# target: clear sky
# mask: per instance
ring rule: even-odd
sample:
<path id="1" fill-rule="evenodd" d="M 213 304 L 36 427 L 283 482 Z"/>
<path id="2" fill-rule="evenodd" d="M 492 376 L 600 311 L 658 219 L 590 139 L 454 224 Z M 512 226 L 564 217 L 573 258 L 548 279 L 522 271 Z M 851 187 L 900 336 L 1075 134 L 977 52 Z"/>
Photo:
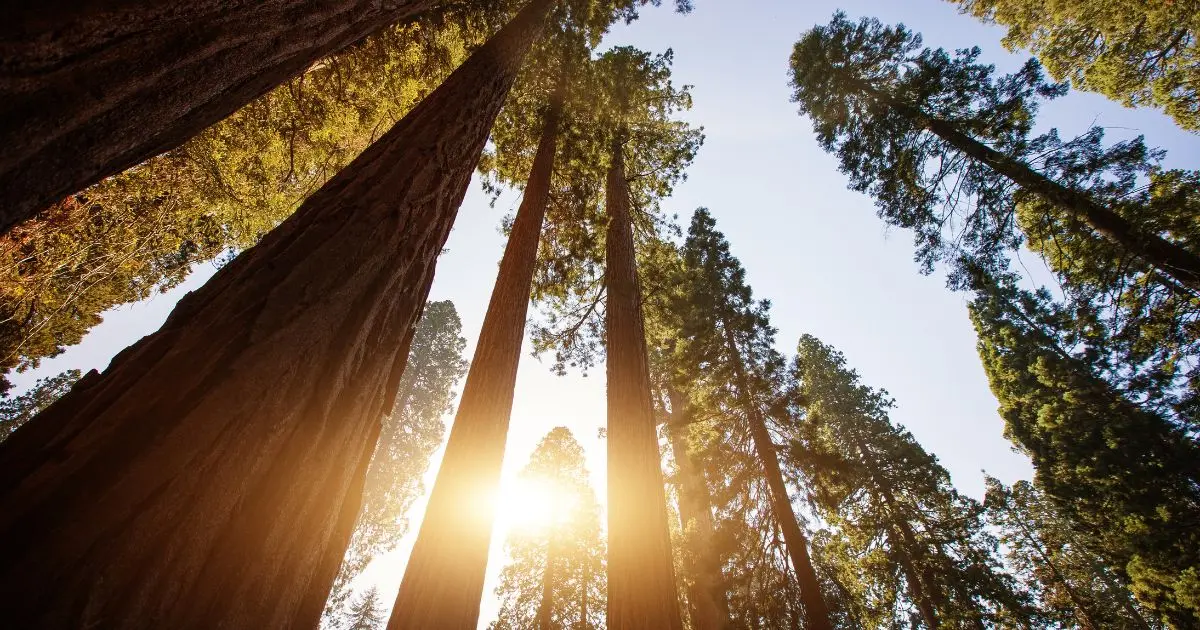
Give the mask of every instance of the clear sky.
<path id="1" fill-rule="evenodd" d="M 757 297 L 771 299 L 781 350 L 790 352 L 801 334 L 810 333 L 842 350 L 869 385 L 886 388 L 899 401 L 893 419 L 909 428 L 926 449 L 936 454 L 962 492 L 981 497 L 983 470 L 1008 482 L 1029 476 L 1029 465 L 1001 436 L 1002 424 L 975 351 L 975 337 L 967 317 L 964 297 L 946 291 L 941 275 L 921 276 L 913 262 L 910 234 L 885 228 L 867 197 L 847 190 L 833 158 L 817 147 L 808 121 L 797 115 L 787 82 L 787 64 L 792 45 L 804 29 L 826 21 L 840 7 L 853 18 L 872 15 L 887 23 L 903 22 L 924 35 L 926 45 L 950 48 L 981 46 L 984 60 L 1012 70 L 1026 57 L 1005 52 L 999 44 L 1002 31 L 956 13 L 954 6 L 942 0 L 835 2 L 695 0 L 696 10 L 688 17 L 649 8 L 635 25 L 615 27 L 605 45 L 631 44 L 654 52 L 675 49 L 675 81 L 694 85 L 695 108 L 687 117 L 706 128 L 707 140 L 685 181 L 663 207 L 686 222 L 695 207 L 708 206 L 746 268 Z M 539 439 L 555 426 L 568 426 L 584 446 L 600 500 L 604 498 L 604 443 L 596 436 L 605 415 L 603 366 L 586 376 L 554 377 L 546 364 L 529 357 L 527 346 L 520 370 L 505 466 L 505 484 L 509 485 Z M 440 262 L 430 299 L 453 299 L 462 317 L 469 354 L 473 349 L 504 243 L 498 229 L 503 214 L 515 207 L 516 195 L 504 195 L 494 210 L 474 183 Z M 1149 143 L 1169 149 L 1168 165 L 1195 168 L 1200 159 L 1200 138 L 1178 131 L 1170 120 L 1156 112 L 1126 110 L 1100 96 L 1079 93 L 1046 106 L 1040 121 L 1071 137 L 1094 123 L 1109 127 L 1114 138 L 1145 133 Z M 211 276 L 211 266 L 201 266 L 182 287 L 144 303 L 116 310 L 78 347 L 13 380 L 22 389 L 35 378 L 71 368 L 102 368 L 118 350 L 159 327 L 177 298 Z M 480 626 L 494 618 L 496 607 L 491 594 L 502 560 L 503 538 L 514 517 L 501 500 L 501 517 L 496 532 Z M 394 596 L 412 537 L 369 570 L 388 602 Z"/>

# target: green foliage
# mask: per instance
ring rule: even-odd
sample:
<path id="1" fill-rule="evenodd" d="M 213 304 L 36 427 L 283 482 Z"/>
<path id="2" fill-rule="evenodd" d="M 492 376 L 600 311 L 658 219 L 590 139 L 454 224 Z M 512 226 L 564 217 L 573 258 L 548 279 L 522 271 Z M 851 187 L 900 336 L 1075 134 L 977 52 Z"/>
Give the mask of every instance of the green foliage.
<path id="1" fill-rule="evenodd" d="M 827 526 L 823 550 L 849 600 L 856 603 L 859 622 L 868 627 L 900 627 L 915 614 L 924 596 L 942 625 L 949 627 L 1025 628 L 1036 620 L 1029 602 L 1001 566 L 996 540 L 988 533 L 982 505 L 955 492 L 948 473 L 920 446 L 909 432 L 892 424 L 888 414 L 894 403 L 885 392 L 863 385 L 842 354 L 808 334 L 800 339 L 793 367 L 792 416 L 796 420 L 786 429 L 790 440 L 787 462 L 808 492 L 811 505 Z"/>
<path id="2" fill-rule="evenodd" d="M 1047 623 L 1060 627 L 1081 627 L 1123 629 L 1146 629 L 1162 626 L 1151 621 L 1153 616 L 1139 606 L 1132 596 L 1126 578 L 1104 565 L 1104 560 L 1079 542 L 1080 537 L 1071 521 L 1058 512 L 1046 497 L 1027 481 L 1021 481 L 1008 488 L 989 476 L 985 502 L 989 523 L 998 530 L 1009 566 L 1036 595 Z"/>
<path id="3" fill-rule="evenodd" d="M 1109 364 L 1102 375 L 1116 387 L 1185 424 L 1194 422 L 1200 393 L 1200 302 L 1166 270 L 1146 263 L 1141 252 L 1118 244 L 1053 191 L 1064 190 L 1119 216 L 1135 242 L 1157 237 L 1191 252 L 1200 251 L 1200 226 L 1195 219 L 1200 197 L 1197 172 L 1161 169 L 1162 152 L 1148 149 L 1140 138 L 1104 146 L 1101 128 L 1064 142 L 1054 130 L 1033 138 L 1031 132 L 1040 100 L 1062 95 L 1064 87 L 1047 83 L 1033 60 L 1016 73 L 997 77 L 992 67 L 978 62 L 978 48 L 951 53 L 921 47 L 921 38 L 901 26 L 887 27 L 870 18 L 853 24 L 839 13 L 829 25 L 815 27 L 797 43 L 792 59 L 793 83 L 802 112 L 810 116 L 822 147 L 836 154 L 854 189 L 873 195 L 881 218 L 893 225 L 914 230 L 917 259 L 926 273 L 939 261 L 951 264 L 951 286 L 968 289 L 972 273 L 960 261 L 1001 274 L 1018 248 L 1025 244 L 1043 257 L 1062 289 L 1064 305 L 1074 313 L 1073 335 Z M 1031 173 L 1018 181 L 1000 173 L 994 162 L 979 158 L 979 152 L 991 151 Z"/>
<path id="4" fill-rule="evenodd" d="M 1098 92 L 1129 107 L 1146 106 L 1161 108 L 1183 129 L 1200 132 L 1200 97 L 1196 94 L 1200 81 L 1200 13 L 1193 2 L 1142 2 L 1135 0 L 1050 0 L 1039 2 L 1024 0 L 953 0 L 966 12 L 986 21 L 1008 27 L 1004 43 L 1010 50 L 1027 49 L 1034 53 L 1058 81 L 1069 81 L 1079 89 Z"/>
<path id="5" fill-rule="evenodd" d="M 385 417 L 366 476 L 360 512 L 340 570 L 330 594 L 324 615 L 327 625 L 335 619 L 351 594 L 351 583 L 373 559 L 395 547 L 408 530 L 407 512 L 415 500 L 424 493 L 422 478 L 428 468 L 430 457 L 443 440 L 445 429 L 443 418 L 452 408 L 455 386 L 466 373 L 467 363 L 462 357 L 466 342 L 461 335 L 461 322 L 452 301 L 429 302 L 414 332 L 405 371 L 401 378 L 392 412 Z"/>
<path id="6" fill-rule="evenodd" d="M 502 602 L 498 618 L 489 625 L 489 630 L 533 630 L 538 628 L 539 612 L 544 603 L 549 606 L 550 628 L 589 630 L 605 627 L 606 594 L 605 545 L 600 526 L 600 509 L 585 466 L 582 448 L 567 428 L 558 426 L 543 438 L 520 474 L 522 482 L 541 485 L 548 493 L 553 515 L 549 522 L 511 533 L 506 545 L 510 561 L 502 571 L 496 593 Z"/>
<path id="7" fill-rule="evenodd" d="M 0 241 L 0 369 L 26 369 L 80 341 L 110 307 L 144 299 L 181 283 L 196 263 L 247 248 L 291 213 L 308 196 L 386 130 L 447 75 L 482 32 L 445 20 L 390 28 L 337 55 L 318 62 L 299 77 L 265 95 L 179 147 L 87 189 L 16 229 Z"/>
<path id="8" fill-rule="evenodd" d="M 55 376 L 38 379 L 35 384 L 20 396 L 0 398 L 0 443 L 52 403 L 67 393 L 80 378 L 80 370 L 69 370 Z"/>
<path id="9" fill-rule="evenodd" d="M 596 362 L 602 351 L 605 226 L 607 220 L 602 207 L 606 178 L 615 150 L 621 150 L 631 195 L 634 230 L 639 268 L 653 263 L 646 258 L 660 253 L 662 234 L 670 229 L 661 213 L 659 201 L 670 194 L 674 186 L 686 177 L 685 171 L 703 142 L 703 131 L 673 117 L 692 106 L 689 86 L 675 86 L 671 80 L 672 51 L 655 55 L 629 47 L 618 47 L 606 52 L 582 69 L 580 100 L 590 108 L 578 120 L 568 172 L 572 176 L 557 189 L 567 191 L 560 206 L 551 206 L 541 245 L 533 295 L 545 320 L 532 331 L 536 352 L 556 351 L 556 366 L 560 371 L 571 365 L 585 370 Z"/>
<path id="10" fill-rule="evenodd" d="M 1035 485 L 1075 527 L 1087 548 L 1104 559 L 1108 567 L 1129 579 L 1140 602 L 1170 622 L 1184 628 L 1200 623 L 1200 600 L 1195 599 L 1200 579 L 1200 451 L 1195 440 L 1173 422 L 1129 399 L 1092 371 L 1087 348 L 1077 354 L 1058 324 L 1072 315 L 1053 308 L 1048 295 L 1017 290 L 1011 277 L 977 279 L 977 297 L 969 306 L 979 339 L 979 352 L 1006 425 L 1006 436 L 1030 456 L 1036 470 Z"/>

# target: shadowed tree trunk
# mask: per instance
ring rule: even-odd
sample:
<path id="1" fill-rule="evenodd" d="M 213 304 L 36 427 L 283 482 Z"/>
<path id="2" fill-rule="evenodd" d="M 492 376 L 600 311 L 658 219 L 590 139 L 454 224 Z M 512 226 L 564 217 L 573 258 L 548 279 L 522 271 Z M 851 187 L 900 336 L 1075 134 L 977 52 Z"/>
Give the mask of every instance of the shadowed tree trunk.
<path id="1" fill-rule="evenodd" d="M 669 536 L 664 485 L 654 417 L 643 319 L 630 212 L 630 193 L 625 179 L 622 142 L 615 139 L 606 184 L 606 207 L 609 218 L 606 245 L 606 305 L 608 485 L 608 629 L 613 630 L 678 630 L 682 628 Z"/>
<path id="2" fill-rule="evenodd" d="M 741 355 L 730 329 L 723 325 L 725 329 L 726 343 L 735 377 L 735 385 L 739 392 L 756 453 L 761 463 L 771 496 L 773 511 L 782 531 L 784 540 L 800 588 L 805 620 L 806 630 L 833 630 L 819 582 L 807 548 L 808 540 L 799 524 L 789 497 L 772 440 L 757 402 L 753 398 Z"/>
<path id="3" fill-rule="evenodd" d="M 548 543 L 543 574 L 542 592 L 538 612 L 538 630 L 553 630 L 552 619 L 554 602 L 553 597 L 555 576 L 554 571 L 554 566 L 556 559 L 554 542 L 555 538 L 552 534 Z M 583 587 L 586 591 L 586 582 Z"/>
<path id="4" fill-rule="evenodd" d="M 315 628 L 353 527 L 365 472 L 383 416 L 393 401 L 417 317 L 426 299 L 434 268 L 488 134 L 549 3 L 542 1 L 528 8 L 398 124 L 311 197 L 289 219 L 178 304 L 161 329 L 119 354 L 103 374 L 90 373 L 68 394 L 0 447 L 0 615 L 10 627 L 53 629 L 103 628 Z"/>
<path id="5" fill-rule="evenodd" d="M 477 623 L 494 520 L 494 508 L 487 499 L 494 496 L 499 484 L 539 240 L 548 201 L 554 163 L 562 94 L 559 90 L 552 99 L 528 181 L 506 247 L 445 452 L 388 626 L 392 629 L 409 628 L 475 629 Z"/>
<path id="6" fill-rule="evenodd" d="M 40 0 L 11 6 L 0 23 L 0 167 L 0 234 L 61 198 L 177 145 L 299 73 L 312 63 L 394 23 L 411 19 L 441 2 L 437 0 L 195 0 L 174 3 L 149 0 Z"/>
<path id="7" fill-rule="evenodd" d="M 688 449 L 688 436 L 692 419 L 686 398 L 669 383 L 666 388 L 671 407 L 671 415 L 666 427 L 673 455 L 679 469 L 679 507 L 685 539 L 690 551 L 692 585 L 688 593 L 693 615 L 692 624 L 696 630 L 721 630 L 729 625 L 729 613 L 720 563 L 713 549 L 713 536 L 712 501 L 703 473 L 695 464 Z"/>

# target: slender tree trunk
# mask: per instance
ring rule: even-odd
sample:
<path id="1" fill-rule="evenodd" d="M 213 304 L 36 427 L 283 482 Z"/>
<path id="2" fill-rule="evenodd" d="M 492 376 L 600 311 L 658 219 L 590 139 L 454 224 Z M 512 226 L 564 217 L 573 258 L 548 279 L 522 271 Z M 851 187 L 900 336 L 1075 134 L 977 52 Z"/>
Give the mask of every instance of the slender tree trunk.
<path id="1" fill-rule="evenodd" d="M 580 613 L 580 621 L 579 630 L 588 630 L 589 626 L 588 620 L 589 608 L 588 604 L 590 581 L 590 559 L 586 557 L 583 558 L 581 588 Z"/>
<path id="2" fill-rule="evenodd" d="M 679 506 L 686 543 L 690 552 L 690 570 L 693 580 L 689 593 L 693 616 L 692 623 L 695 630 L 721 630 L 729 625 L 729 613 L 720 563 L 713 549 L 712 499 L 702 472 L 692 460 L 688 447 L 691 419 L 687 401 L 684 396 L 668 383 L 666 387 L 671 409 L 667 430 L 673 455 L 679 468 Z"/>
<path id="3" fill-rule="evenodd" d="M 612 148 L 612 161 L 607 177 L 606 206 L 609 217 L 606 246 L 606 273 L 607 295 L 606 322 L 608 425 L 608 628 L 612 630 L 678 630 L 682 628 L 669 535 L 665 494 L 652 401 L 639 282 L 636 267 L 628 185 L 625 179 L 622 140 L 616 139 Z"/>
<path id="4" fill-rule="evenodd" d="M 769 488 L 774 512 L 782 530 L 784 539 L 800 588 L 807 630 L 832 630 L 832 626 L 817 575 L 809 554 L 807 538 L 799 524 L 792 506 L 779 464 L 775 448 L 761 412 L 753 397 L 741 354 L 730 329 L 725 327 L 726 343 L 735 377 L 735 384 L 740 394 L 756 453 L 763 467 L 763 472 Z"/>
<path id="5" fill-rule="evenodd" d="M 555 579 L 554 565 L 557 559 L 555 551 L 555 538 L 552 534 L 548 542 L 543 575 L 542 592 L 538 612 L 538 630 L 552 630 L 552 620 L 554 601 L 554 583 Z"/>
<path id="6" fill-rule="evenodd" d="M 412 628 L 474 629 L 477 625 L 494 519 L 494 508 L 481 498 L 494 496 L 499 484 L 537 251 L 550 191 L 562 97 L 560 91 L 551 103 L 535 158 L 502 260 L 442 463 L 408 564 L 389 624 L 389 629 Z"/>
<path id="7" fill-rule="evenodd" d="M 905 544 L 895 544 L 894 538 L 890 549 L 896 558 L 904 574 L 907 587 L 909 591 L 909 596 L 916 605 L 921 616 L 929 630 L 937 630 L 940 626 L 940 620 L 933 604 L 925 590 L 915 566 Z M 897 537 L 893 532 L 891 537 Z M 903 539 L 903 535 L 897 538 Z"/>
<path id="8" fill-rule="evenodd" d="M 147 0 L 40 0 L 17 3 L 0 24 L 0 175 L 0 234 L 60 199 L 177 145 L 301 72 L 312 63 L 394 23 L 410 20 L 442 2 L 435 0 L 190 0 L 184 3 Z"/>
<path id="9" fill-rule="evenodd" d="M 103 374 L 89 373 L 73 390 L 0 447 L 0 617 L 11 627 L 50 629 L 101 628 L 315 628 L 353 528 L 365 473 L 383 417 L 393 401 L 418 315 L 425 302 L 435 266 L 491 127 L 540 24 L 546 1 L 526 10 L 384 136 L 312 196 L 282 225 L 226 266 L 202 288 L 182 299 L 161 329 L 119 354 Z"/>
<path id="10" fill-rule="evenodd" d="M 1028 164 L 989 147 L 959 130 L 954 123 L 927 115 L 920 109 L 866 86 L 863 90 L 876 100 L 920 124 L 968 156 L 984 164 L 1024 189 L 1045 199 L 1089 225 L 1094 230 L 1194 292 L 1200 294 L 1200 255 L 1156 234 L 1144 232 L 1123 217 L 1085 193 L 1060 184 L 1031 168 Z"/>
<path id="11" fill-rule="evenodd" d="M 1017 521 L 1022 536 L 1033 548 L 1037 557 L 1048 570 L 1055 581 L 1061 586 L 1068 596 L 1076 610 L 1082 625 L 1088 630 L 1100 630 L 1104 627 L 1097 623 L 1092 614 L 1090 609 L 1069 582 L 1043 548 L 1042 542 L 1036 537 L 1020 514 L 1010 510 L 1009 514 Z"/>

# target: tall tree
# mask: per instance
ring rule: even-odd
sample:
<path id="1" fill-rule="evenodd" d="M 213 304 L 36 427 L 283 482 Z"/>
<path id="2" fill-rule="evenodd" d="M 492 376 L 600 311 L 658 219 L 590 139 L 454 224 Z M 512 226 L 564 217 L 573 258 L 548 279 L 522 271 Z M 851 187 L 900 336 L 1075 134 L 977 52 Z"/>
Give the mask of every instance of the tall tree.
<path id="1" fill-rule="evenodd" d="M 883 627 L 904 622 L 914 610 L 925 628 L 1035 627 L 1038 621 L 1032 607 L 1002 568 L 995 539 L 988 533 L 982 505 L 955 492 L 947 472 L 903 428 L 893 425 L 887 414 L 894 404 L 886 392 L 863 385 L 840 353 L 807 334 L 800 339 L 793 367 L 794 389 L 791 395 L 795 424 L 790 428 L 789 468 L 805 480 L 814 509 L 830 527 L 840 557 L 834 562 L 845 566 L 849 591 L 862 602 L 869 625 Z"/>
<path id="2" fill-rule="evenodd" d="M 333 624 L 351 593 L 351 584 L 373 559 L 395 547 L 408 530 L 409 524 L 406 514 L 414 502 L 424 491 L 422 480 L 432 454 L 442 442 L 445 431 L 443 416 L 452 409 L 453 389 L 465 373 L 467 365 L 461 354 L 467 341 L 461 336 L 461 322 L 452 301 L 428 303 L 414 334 L 405 370 L 390 414 L 386 417 L 368 469 L 363 491 L 362 505 L 352 537 L 328 600 L 323 618 L 327 625 Z"/>
<path id="3" fill-rule="evenodd" d="M 55 376 L 38 379 L 36 383 L 25 392 L 15 397 L 0 399 L 0 441 L 7 439 L 11 434 L 55 401 L 65 395 L 79 379 L 81 375 L 79 370 L 69 370 Z"/>
<path id="4" fill-rule="evenodd" d="M 1009 0 L 953 0 L 966 12 L 986 21 L 1008 27 L 1004 45 L 1011 50 L 1028 49 L 1036 55 L 1056 80 L 1069 81 L 1077 88 L 1100 93 L 1129 107 L 1149 106 L 1163 109 L 1182 128 L 1195 132 L 1200 131 L 1200 73 L 1195 62 L 1200 50 L 1200 24 L 1195 5 L 1187 2 L 1155 2 L 1060 0 L 1034 3 Z"/>
<path id="5" fill-rule="evenodd" d="M 411 20 L 441 3 L 432 0 L 397 0 L 384 4 L 354 0 L 323 0 L 317 3 L 286 0 L 258 3 L 196 2 L 169 8 L 153 3 L 127 0 L 98 6 L 56 2 L 25 4 L 8 15 L 0 32 L 0 50 L 5 61 L 0 71 L 0 140 L 7 148 L 0 164 L 0 233 L 60 199 L 179 144 L 273 88 L 298 75 L 320 58 L 338 51 L 391 24 Z"/>
<path id="6" fill-rule="evenodd" d="M 385 411 L 391 407 L 418 313 L 425 303 L 434 268 L 494 119 L 551 2 L 536 0 L 479 50 L 438 89 L 260 243 L 224 267 L 204 288 L 184 298 L 161 329 L 116 357 L 104 374 L 86 375 L 74 389 L 0 447 L 0 477 L 8 491 L 0 500 L 1 614 L 12 623 L 29 627 L 70 628 L 89 625 L 253 628 L 316 625 L 351 533 L 367 466 Z"/>
<path id="7" fill-rule="evenodd" d="M 1127 580 L 1107 566 L 1102 559 L 1079 542 L 1079 536 L 1069 519 L 1063 517 L 1031 483 L 1022 480 L 1009 487 L 989 476 L 985 503 L 990 524 L 1000 529 L 1000 540 L 1004 546 L 1009 565 L 1038 596 L 1049 623 L 1055 623 L 1062 627 L 1076 626 L 1089 630 L 1105 628 L 1140 630 L 1163 627 L 1152 621 L 1153 615 L 1139 606 L 1131 594 Z"/>
<path id="8" fill-rule="evenodd" d="M 977 275 L 976 296 L 969 308 L 979 339 L 979 352 L 1006 425 L 1005 435 L 1033 460 L 1036 486 L 1075 527 L 1089 549 L 1104 558 L 1109 567 L 1128 578 L 1139 600 L 1174 625 L 1187 627 L 1200 623 L 1200 506 L 1200 451 L 1194 437 L 1169 420 L 1124 397 L 1090 369 L 1088 348 L 1076 349 L 1059 334 L 1059 322 L 1072 316 L 1053 308 L 1047 292 L 1032 293 L 1018 289 L 1013 276 Z"/>
<path id="9" fill-rule="evenodd" d="M 872 18 L 853 23 L 840 13 L 827 25 L 814 27 L 796 44 L 791 61 L 795 100 L 811 118 L 822 147 L 837 154 L 853 188 L 876 196 L 881 216 L 890 222 L 917 230 L 922 257 L 934 257 L 945 244 L 943 228 L 962 224 L 959 236 L 967 246 L 984 250 L 1013 245 L 1013 207 L 1020 197 L 1039 199 L 1089 237 L 1110 241 L 1193 293 L 1200 291 L 1200 261 L 1195 242 L 1131 219 L 1128 207 L 1150 202 L 1146 190 L 1128 200 L 1108 196 L 1105 180 L 1061 178 L 1053 166 L 1038 169 L 1045 143 L 1029 140 L 1038 98 L 1062 95 L 1066 87 L 1046 83 L 1036 62 L 1031 61 L 1015 74 L 994 78 L 994 68 L 978 63 L 979 49 L 959 51 L 954 55 L 921 47 L 921 38 L 901 26 L 886 27 Z M 1112 148 L 1125 159 L 1117 162 L 1117 175 L 1136 169 L 1149 170 L 1147 153 L 1139 138 L 1133 145 Z M 1137 191 L 1131 181 L 1126 192 Z"/>
<path id="10" fill-rule="evenodd" d="M 371 586 L 358 597 L 350 603 L 349 609 L 343 616 L 343 620 L 339 628 L 343 630 L 379 630 L 384 620 L 384 615 L 381 602 L 376 587 Z"/>
<path id="11" fill-rule="evenodd" d="M 682 251 L 686 286 L 679 309 L 684 313 L 681 337 L 687 341 L 678 349 L 685 365 L 707 366 L 707 378 L 714 399 L 740 426 L 736 428 L 749 436 L 763 478 L 769 491 L 771 511 L 781 530 L 803 600 L 803 608 L 806 628 L 832 628 L 819 577 L 809 554 L 809 541 L 797 516 L 781 469 L 777 448 L 768 426 L 767 410 L 775 401 L 783 371 L 783 359 L 774 348 L 774 331 L 768 320 L 769 304 L 756 302 L 745 280 L 745 272 L 707 210 L 702 208 L 694 213 Z"/>
<path id="12" fill-rule="evenodd" d="M 626 158 L 627 144 L 634 144 L 633 161 L 653 164 L 655 159 L 665 170 L 679 172 L 692 158 L 701 139 L 684 124 L 665 119 L 677 109 L 691 105 L 689 95 L 670 85 L 670 54 L 656 57 L 632 48 L 618 48 L 603 54 L 597 63 L 601 93 L 606 100 L 601 115 L 603 136 L 609 144 L 604 206 L 608 221 L 605 239 L 605 341 L 608 396 L 608 516 L 609 520 L 608 597 L 608 625 L 614 629 L 651 627 L 669 629 L 682 627 L 672 556 L 649 369 L 641 289 L 638 278 L 632 207 L 636 202 L 629 185 Z"/>
<path id="13" fill-rule="evenodd" d="M 510 561 L 502 571 L 496 593 L 501 602 L 498 618 L 488 626 L 493 630 L 591 630 L 605 627 L 604 615 L 605 597 L 604 555 L 605 547 L 601 530 L 599 506 L 586 469 L 582 449 L 568 429 L 557 426 L 538 445 L 520 475 L 520 483 L 539 489 L 547 517 L 546 522 L 533 522 L 511 532 L 506 544 Z"/>
<path id="14" fill-rule="evenodd" d="M 596 41 L 613 20 L 634 9 L 634 2 L 569 2 L 560 5 L 552 20 L 552 31 L 525 70 L 522 83 L 510 98 L 498 148 L 489 165 L 503 179 L 518 159 L 510 153 L 537 146 L 524 189 L 524 196 L 513 223 L 447 447 L 422 525 L 407 566 L 390 624 L 392 628 L 425 627 L 472 628 L 477 624 L 479 602 L 482 595 L 493 522 L 493 511 L 478 506 L 478 494 L 494 492 L 498 487 L 540 235 L 550 196 L 560 135 L 577 114 L 579 95 L 566 102 L 578 83 L 577 70 L 588 62 L 588 43 Z M 539 122 L 537 131 L 513 127 L 513 117 Z"/>
<path id="15" fill-rule="evenodd" d="M 389 28 L 321 62 L 178 147 L 70 197 L 0 237 L 0 368 L 22 370 L 79 342 L 109 308 L 142 299 L 177 285 L 199 262 L 222 258 L 251 246 L 428 94 L 466 57 L 466 49 L 483 43 L 483 29 L 461 26 L 457 20 L 441 25 L 418 23 Z"/>

